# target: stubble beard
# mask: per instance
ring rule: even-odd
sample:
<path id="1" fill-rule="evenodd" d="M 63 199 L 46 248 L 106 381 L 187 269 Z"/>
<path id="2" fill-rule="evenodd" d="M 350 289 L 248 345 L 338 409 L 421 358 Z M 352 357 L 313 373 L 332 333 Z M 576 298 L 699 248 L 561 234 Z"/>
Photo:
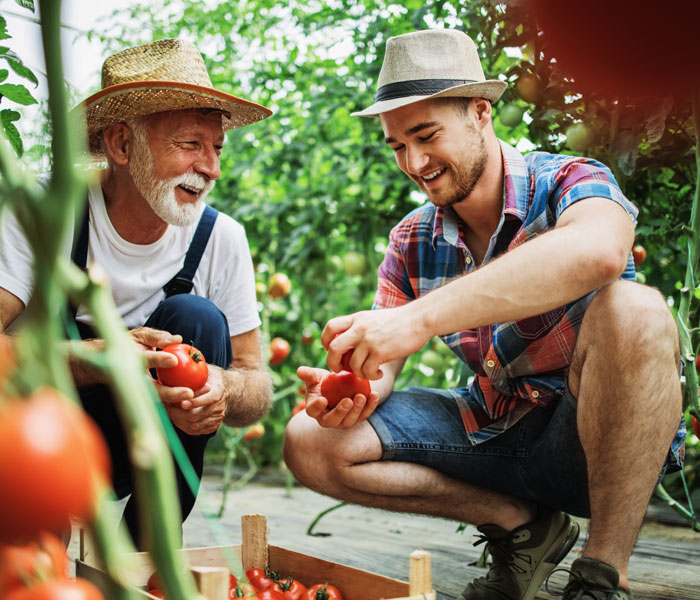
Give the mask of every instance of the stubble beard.
<path id="1" fill-rule="evenodd" d="M 454 184 L 442 192 L 435 192 L 427 191 L 429 200 L 436 206 L 443 208 L 459 203 L 468 197 L 479 182 L 485 170 L 488 156 L 484 135 L 475 126 L 471 125 L 473 133 L 472 143 L 457 156 L 446 174 L 452 176 Z"/>
<path id="2" fill-rule="evenodd" d="M 137 189 L 158 217 L 168 224 L 183 227 L 193 224 L 197 219 L 201 210 L 201 206 L 214 185 L 215 181 L 193 173 L 186 173 L 170 179 L 156 179 L 154 172 L 154 165 L 152 153 L 147 141 L 147 134 L 145 125 L 136 121 L 128 123 L 134 135 L 133 142 L 133 151 L 128 167 L 129 172 Z M 180 185 L 184 185 L 202 189 L 195 202 L 179 203 L 175 195 L 175 189 Z"/>

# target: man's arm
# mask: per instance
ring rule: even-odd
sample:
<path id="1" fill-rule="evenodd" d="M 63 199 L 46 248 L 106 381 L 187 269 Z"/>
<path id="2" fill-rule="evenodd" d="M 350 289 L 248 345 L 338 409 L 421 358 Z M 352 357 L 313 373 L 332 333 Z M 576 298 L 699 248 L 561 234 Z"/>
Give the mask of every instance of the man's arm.
<path id="1" fill-rule="evenodd" d="M 21 313 L 25 307 L 24 303 L 16 296 L 4 288 L 0 287 L 0 333 L 4 332 L 9 326 Z"/>
<path id="2" fill-rule="evenodd" d="M 606 198 L 589 198 L 576 202 L 563 212 L 555 228 L 527 242 L 471 273 L 401 307 L 376 311 L 367 311 L 332 319 L 323 331 L 322 341 L 329 350 L 328 363 L 332 369 L 339 368 L 341 355 L 350 348 L 354 349 L 351 364 L 355 373 L 369 379 L 378 379 L 381 375 L 380 365 L 416 352 L 432 337 L 495 323 L 517 320 L 540 314 L 566 304 L 618 278 L 624 270 L 634 238 L 634 227 L 631 219 L 621 206 Z"/>

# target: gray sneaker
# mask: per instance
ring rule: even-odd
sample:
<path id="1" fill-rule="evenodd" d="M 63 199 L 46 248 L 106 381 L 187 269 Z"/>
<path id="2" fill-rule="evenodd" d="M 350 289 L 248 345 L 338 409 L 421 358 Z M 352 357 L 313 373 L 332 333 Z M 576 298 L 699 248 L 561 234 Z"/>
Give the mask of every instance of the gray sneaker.
<path id="1" fill-rule="evenodd" d="M 487 548 L 492 558 L 492 565 L 486 576 L 474 580 L 464 590 L 457 600 L 534 600 L 540 586 L 555 567 L 566 555 L 577 540 L 579 533 L 579 526 L 566 514 L 540 506 L 536 519 L 509 532 L 497 525 L 487 524 L 477 528 L 483 535 L 476 545 L 487 541 Z"/>
<path id="2" fill-rule="evenodd" d="M 619 573 L 615 568 L 608 564 L 593 558 L 579 558 L 572 563 L 570 571 L 570 579 L 563 592 L 562 600 L 634 600 L 629 591 L 619 588 Z"/>

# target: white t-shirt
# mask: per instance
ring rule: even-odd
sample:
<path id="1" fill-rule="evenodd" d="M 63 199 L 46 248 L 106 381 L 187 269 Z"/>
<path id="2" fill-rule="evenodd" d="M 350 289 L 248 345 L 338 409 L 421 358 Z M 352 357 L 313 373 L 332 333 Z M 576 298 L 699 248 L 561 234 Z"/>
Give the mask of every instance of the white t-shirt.
<path id="1" fill-rule="evenodd" d="M 169 226 L 163 236 L 152 244 L 143 245 L 130 243 L 119 236 L 108 216 L 101 187 L 97 184 L 89 188 L 89 238 L 87 264 L 94 262 L 100 265 L 108 275 L 116 307 L 128 329 L 142 326 L 165 296 L 163 288 L 180 270 L 198 223 L 185 227 Z M 194 277 L 192 293 L 210 300 L 226 315 L 232 336 L 255 329 L 261 322 L 257 310 L 253 266 L 243 225 L 220 212 Z M 33 257 L 31 249 L 13 214 L 6 212 L 0 215 L 0 286 L 18 297 L 26 306 L 35 287 L 32 268 Z M 79 308 L 77 320 L 92 324 L 92 317 Z M 65 254 L 70 257 L 71 239 L 65 245 Z"/>

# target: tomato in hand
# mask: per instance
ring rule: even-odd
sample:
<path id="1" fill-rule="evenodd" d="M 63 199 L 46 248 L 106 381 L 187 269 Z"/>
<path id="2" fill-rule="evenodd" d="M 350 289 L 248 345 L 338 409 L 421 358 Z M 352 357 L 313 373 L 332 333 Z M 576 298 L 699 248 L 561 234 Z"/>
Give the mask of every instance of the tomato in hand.
<path id="1" fill-rule="evenodd" d="M 2 600 L 104 600 L 104 597 L 96 586 L 84 579 L 77 578 L 74 580 L 67 579 L 61 580 L 50 580 L 34 586 L 21 588 L 12 592 Z"/>
<path id="2" fill-rule="evenodd" d="M 327 399 L 329 409 L 333 408 L 343 399 L 347 397 L 354 398 L 356 394 L 361 394 L 368 398 L 371 392 L 370 384 L 368 380 L 358 378 L 351 372 L 342 371 L 339 373 L 330 372 L 321 380 L 321 395 Z"/>
<path id="3" fill-rule="evenodd" d="M 60 532 L 67 526 L 69 517 L 90 518 L 93 514 L 96 491 L 102 480 L 109 480 L 109 454 L 106 444 L 94 422 L 80 409 L 51 388 L 41 388 L 27 401 L 9 401 L 0 408 L 0 490 L 5 490 L 0 495 L 0 543 L 22 543 L 30 539 L 36 539 L 41 531 Z"/>
<path id="4" fill-rule="evenodd" d="M 317 584 L 310 587 L 302 598 L 302 600 L 344 600 L 342 595 L 337 588 L 327 583 L 323 584 Z"/>
<path id="5" fill-rule="evenodd" d="M 178 364 L 173 367 L 164 368 L 160 367 L 156 369 L 157 376 L 159 382 L 167 386 L 174 387 L 187 387 L 195 391 L 199 390 L 206 384 L 208 377 L 208 368 L 205 360 L 201 352 L 192 346 L 187 344 L 172 344 L 162 349 L 163 352 L 167 352 L 174 355 L 178 359 Z"/>

